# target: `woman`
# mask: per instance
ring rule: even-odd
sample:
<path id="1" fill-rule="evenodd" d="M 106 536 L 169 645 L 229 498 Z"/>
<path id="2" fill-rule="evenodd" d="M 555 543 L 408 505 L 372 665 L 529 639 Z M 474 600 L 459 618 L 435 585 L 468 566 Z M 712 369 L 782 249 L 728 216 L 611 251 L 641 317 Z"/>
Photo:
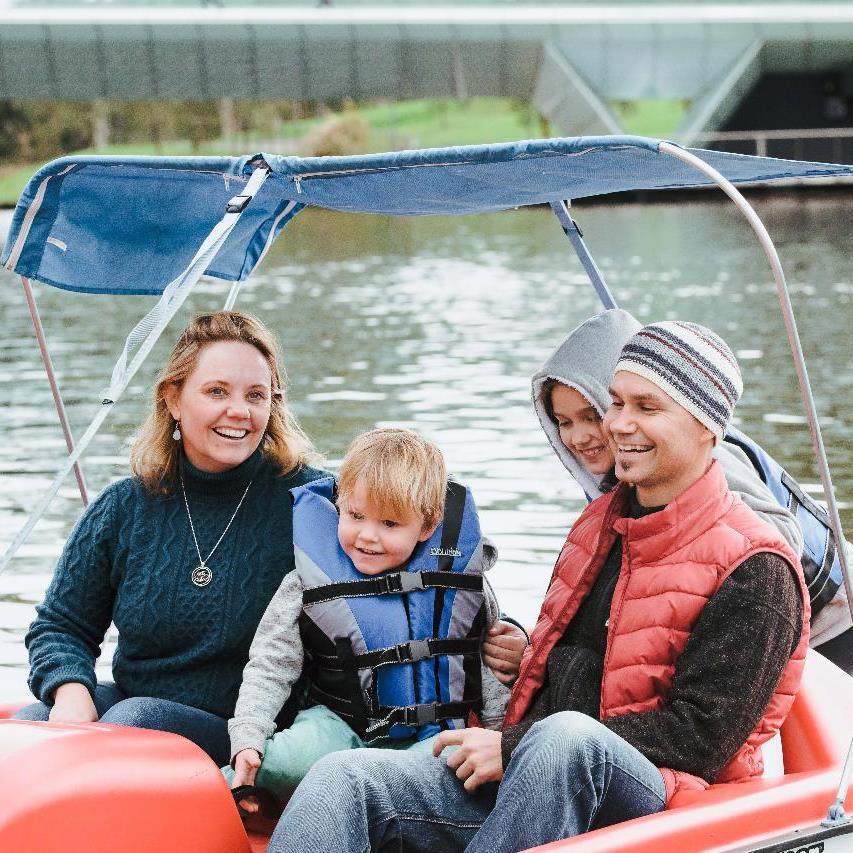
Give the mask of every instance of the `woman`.
<path id="1" fill-rule="evenodd" d="M 67 541 L 51 584 L 26 637 L 31 666 L 29 685 L 39 702 L 20 710 L 17 719 L 113 723 L 174 732 L 193 740 L 221 766 L 229 761 L 228 718 L 232 715 L 251 640 L 266 605 L 293 564 L 290 490 L 327 474 L 311 466 L 317 455 L 287 408 L 275 339 L 258 319 L 240 312 L 220 312 L 197 317 L 180 336 L 154 390 L 154 408 L 131 449 L 132 476 L 109 485 L 86 511 Z M 119 637 L 112 664 L 114 683 L 97 683 L 93 667 L 109 623 L 117 625 Z"/>

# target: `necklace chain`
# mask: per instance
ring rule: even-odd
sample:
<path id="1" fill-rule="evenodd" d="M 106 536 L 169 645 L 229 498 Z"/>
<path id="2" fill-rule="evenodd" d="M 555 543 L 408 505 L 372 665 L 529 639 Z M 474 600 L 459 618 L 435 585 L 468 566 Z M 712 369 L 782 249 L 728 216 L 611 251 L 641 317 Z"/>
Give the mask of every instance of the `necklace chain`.
<path id="1" fill-rule="evenodd" d="M 245 499 L 251 485 L 252 481 L 250 480 L 231 517 L 215 544 L 206 558 L 202 557 L 193 522 L 188 502 L 182 473 L 180 477 L 183 497 L 190 526 L 192 536 L 199 559 L 200 564 L 197 568 L 201 570 L 206 570 L 208 574 L 208 584 L 210 575 L 207 562 L 219 546 L 228 531 Z M 199 585 L 195 580 L 193 582 Z"/>

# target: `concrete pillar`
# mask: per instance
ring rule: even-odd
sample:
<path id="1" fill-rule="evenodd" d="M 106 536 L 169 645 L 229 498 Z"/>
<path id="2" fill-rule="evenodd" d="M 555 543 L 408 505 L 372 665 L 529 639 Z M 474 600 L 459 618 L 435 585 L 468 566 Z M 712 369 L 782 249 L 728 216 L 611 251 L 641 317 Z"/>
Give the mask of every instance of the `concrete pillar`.
<path id="1" fill-rule="evenodd" d="M 220 123 L 220 127 L 221 137 L 226 140 L 232 139 L 237 135 L 238 129 L 234 109 L 234 100 L 230 97 L 224 97 L 219 100 L 218 108 Z"/>
<path id="2" fill-rule="evenodd" d="M 584 80 L 569 60 L 564 50 L 554 43 L 547 43 L 544 48 L 542 61 L 532 100 L 540 115 L 565 136 L 619 134 L 623 132 L 618 120 L 603 96 Z"/>
<path id="3" fill-rule="evenodd" d="M 92 102 L 92 137 L 94 149 L 98 151 L 105 149 L 110 144 L 109 109 L 109 105 L 107 101 L 99 99 Z"/>

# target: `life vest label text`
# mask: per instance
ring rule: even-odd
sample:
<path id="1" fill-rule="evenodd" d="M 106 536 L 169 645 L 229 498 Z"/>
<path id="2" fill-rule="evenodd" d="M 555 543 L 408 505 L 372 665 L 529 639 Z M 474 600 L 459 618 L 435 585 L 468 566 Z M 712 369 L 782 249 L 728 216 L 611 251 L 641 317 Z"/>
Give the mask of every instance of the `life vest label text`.
<path id="1" fill-rule="evenodd" d="M 462 552 L 456 548 L 448 548 L 434 547 L 430 549 L 430 556 L 436 556 L 443 557 L 441 556 L 457 557 L 462 556 Z"/>

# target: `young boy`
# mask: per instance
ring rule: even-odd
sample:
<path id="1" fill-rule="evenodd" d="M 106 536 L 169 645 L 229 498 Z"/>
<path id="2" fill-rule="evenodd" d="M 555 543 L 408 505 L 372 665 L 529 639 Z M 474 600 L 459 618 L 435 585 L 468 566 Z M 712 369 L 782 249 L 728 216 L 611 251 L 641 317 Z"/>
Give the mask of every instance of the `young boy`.
<path id="1" fill-rule="evenodd" d="M 480 534 L 475 505 L 466 488 L 447 480 L 444 458 L 434 444 L 408 429 L 377 429 L 356 437 L 344 458 L 337 485 L 331 477 L 293 491 L 296 569 L 283 580 L 260 622 L 245 670 L 234 717 L 229 723 L 233 770 L 223 769 L 234 787 L 257 784 L 285 799 L 317 760 L 332 751 L 370 746 L 430 749 L 429 739 L 442 728 L 464 726 L 472 710 L 486 725 L 499 723 L 508 693 L 479 661 L 482 633 L 498 619 L 497 602 L 481 574 L 496 562 L 496 548 Z M 304 669 L 308 705 L 290 726 L 276 733 L 276 718 Z M 249 812 L 258 809 L 251 801 L 242 801 Z"/>

